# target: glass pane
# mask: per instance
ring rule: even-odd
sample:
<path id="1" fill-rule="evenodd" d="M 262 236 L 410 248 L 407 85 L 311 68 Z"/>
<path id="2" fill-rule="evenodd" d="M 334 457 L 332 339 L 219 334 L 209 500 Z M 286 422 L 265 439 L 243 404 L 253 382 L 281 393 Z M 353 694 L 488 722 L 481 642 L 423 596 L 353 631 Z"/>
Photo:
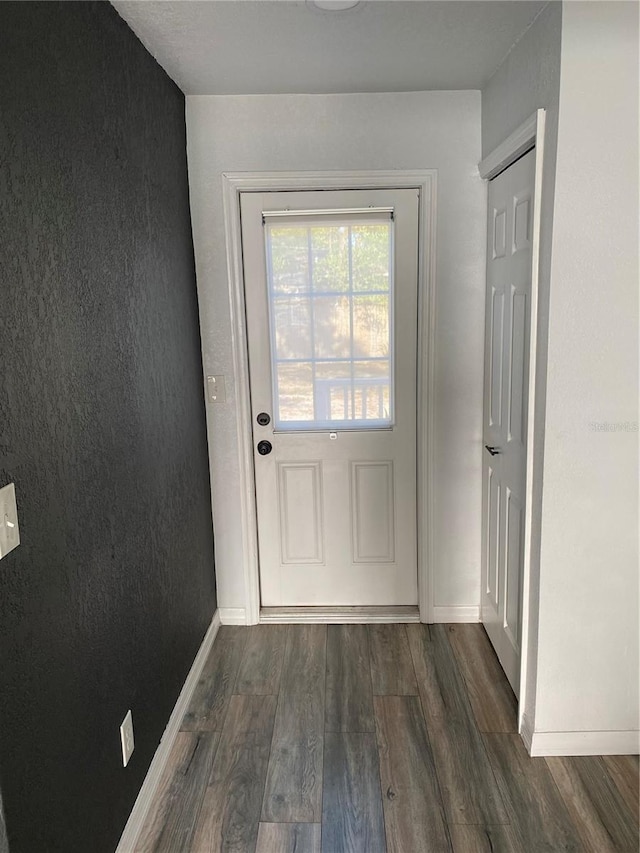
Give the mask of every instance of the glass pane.
<path id="1" fill-rule="evenodd" d="M 296 293 L 309 290 L 309 261 L 308 228 L 296 226 L 269 226 L 270 269 L 271 287 L 274 293 Z"/>
<path id="2" fill-rule="evenodd" d="M 393 424 L 392 351 L 391 307 L 392 303 L 392 222 L 364 222 L 346 214 L 338 223 L 318 224 L 318 215 L 310 216 L 308 224 L 297 221 L 266 228 L 271 328 L 272 367 L 276 428 L 302 429 L 382 427 Z"/>
<path id="3" fill-rule="evenodd" d="M 388 359 L 372 361 L 357 361 L 353 362 L 354 374 L 354 417 L 363 420 L 386 420 L 390 418 L 391 407 L 390 396 L 390 363 Z"/>
<path id="4" fill-rule="evenodd" d="M 334 357 L 338 358 L 351 357 L 351 333 L 350 300 L 346 294 L 345 296 L 313 297 L 315 357 L 320 358 Z"/>
<path id="5" fill-rule="evenodd" d="M 314 421 L 313 368 L 311 363 L 280 363 L 277 369 L 277 380 L 278 422 L 285 422 Z"/>
<path id="6" fill-rule="evenodd" d="M 287 359 L 308 359 L 312 358 L 310 315 L 310 302 L 309 298 L 291 297 L 276 297 L 273 301 L 273 320 L 275 335 L 276 358 L 280 360 Z"/>
<path id="7" fill-rule="evenodd" d="M 362 357 L 389 357 L 390 347 L 389 298 L 386 293 L 373 296 L 354 296 L 353 301 L 353 330 L 354 355 Z"/>
<path id="8" fill-rule="evenodd" d="M 316 378 L 315 382 L 316 394 L 316 417 L 318 421 L 345 421 L 351 419 L 352 400 L 351 361 L 337 361 L 328 363 L 318 362 L 316 366 Z"/>
<path id="9" fill-rule="evenodd" d="M 354 225 L 352 229 L 352 243 L 353 287 L 354 291 L 387 291 L 389 287 L 390 255 L 390 229 L 387 224 L 371 223 L 370 224 Z"/>
<path id="10" fill-rule="evenodd" d="M 324 227 L 310 227 L 313 269 L 313 288 L 317 291 L 334 291 L 343 292 L 349 290 L 349 227 L 342 225 L 331 225 Z"/>

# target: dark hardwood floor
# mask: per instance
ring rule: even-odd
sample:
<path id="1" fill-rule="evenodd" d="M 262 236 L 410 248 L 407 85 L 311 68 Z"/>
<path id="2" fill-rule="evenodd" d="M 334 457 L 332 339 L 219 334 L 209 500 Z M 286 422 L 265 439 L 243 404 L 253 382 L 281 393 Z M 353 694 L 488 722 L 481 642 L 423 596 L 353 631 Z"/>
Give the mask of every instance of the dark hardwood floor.
<path id="1" fill-rule="evenodd" d="M 480 625 L 410 625 L 267 625 L 251 627 L 223 626 L 219 631 L 136 848 L 137 853 L 381 853 L 638 853 L 638 756 L 530 759 L 516 730 L 516 701 Z"/>

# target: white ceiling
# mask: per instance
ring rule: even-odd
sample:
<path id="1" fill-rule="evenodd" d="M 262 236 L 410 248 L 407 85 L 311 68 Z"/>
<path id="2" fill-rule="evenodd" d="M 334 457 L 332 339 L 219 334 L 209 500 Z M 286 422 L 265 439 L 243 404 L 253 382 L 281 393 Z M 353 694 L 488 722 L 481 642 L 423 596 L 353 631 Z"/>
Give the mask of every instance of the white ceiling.
<path id="1" fill-rule="evenodd" d="M 112 0 L 113 5 L 176 83 L 188 95 L 375 92 L 481 88 L 545 4 L 545 0 L 500 0 L 496 2 L 453 0 L 365 0 L 349 12 L 322 11 L 305 0 Z"/>

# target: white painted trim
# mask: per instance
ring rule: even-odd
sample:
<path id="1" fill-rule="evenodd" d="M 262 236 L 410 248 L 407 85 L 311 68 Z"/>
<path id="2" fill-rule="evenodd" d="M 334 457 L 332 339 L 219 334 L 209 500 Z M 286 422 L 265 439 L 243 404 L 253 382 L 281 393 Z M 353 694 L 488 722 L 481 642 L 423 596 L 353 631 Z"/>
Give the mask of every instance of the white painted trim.
<path id="1" fill-rule="evenodd" d="M 245 608 L 219 608 L 220 618 L 221 624 L 226 625 L 239 625 L 256 624 L 256 623 L 248 620 Z"/>
<path id="2" fill-rule="evenodd" d="M 432 181 L 421 192 L 420 217 L 418 310 L 419 314 L 418 348 L 419 352 L 417 380 L 418 384 L 417 475 L 418 563 L 418 602 L 421 623 L 434 622 L 433 610 L 435 594 L 434 510 L 435 496 L 434 480 L 435 460 L 435 418 L 436 398 L 435 389 L 436 367 L 436 237 L 437 214 L 436 209 L 437 197 L 436 174 L 434 170 Z"/>
<path id="3" fill-rule="evenodd" d="M 433 607 L 433 623 L 477 623 L 481 621 L 480 614 L 480 605 L 456 606 L 445 606 L 437 605 Z"/>
<path id="4" fill-rule="evenodd" d="M 523 713 L 519 722 L 519 732 L 524 743 L 528 753 L 531 754 L 531 749 L 533 737 L 533 726 L 527 715 Z"/>
<path id="5" fill-rule="evenodd" d="M 414 607 L 310 607 L 262 608 L 260 615 L 260 624 L 343 624 L 384 623 L 420 623 L 419 607 Z"/>
<path id="6" fill-rule="evenodd" d="M 535 169 L 533 203 L 530 316 L 528 393 L 527 410 L 527 443 L 524 506 L 522 600 L 521 605 L 521 652 L 518 715 L 520 724 L 526 705 L 531 609 L 530 593 L 532 581 L 532 556 L 534 552 L 533 517 L 534 510 L 535 448 L 536 377 L 537 371 L 539 286 L 540 278 L 539 266 L 545 130 L 545 110 L 541 109 L 534 114 L 535 122 Z"/>
<path id="7" fill-rule="evenodd" d="M 527 715 L 523 713 L 519 725 L 519 731 L 528 753 L 533 757 L 552 756 L 609 755 L 636 754 L 640 753 L 640 734 L 639 730 L 623 731 L 584 731 L 562 732 L 534 732 L 532 723 Z"/>
<path id="8" fill-rule="evenodd" d="M 509 166 L 519 157 L 533 146 L 536 142 L 539 130 L 539 114 L 545 110 L 538 110 L 521 125 L 505 140 L 492 151 L 487 157 L 482 160 L 478 166 L 481 178 L 488 180 L 494 177 Z"/>
<path id="9" fill-rule="evenodd" d="M 535 438 L 535 402 L 537 359 L 537 341 L 539 286 L 539 267 L 542 189 L 544 154 L 545 109 L 539 109 L 481 162 L 478 167 L 482 178 L 489 180 L 505 169 L 535 144 L 535 163 L 532 234 L 529 362 L 527 416 L 527 450 L 526 459 L 522 601 L 522 614 L 518 716 L 519 729 L 523 736 L 526 728 L 523 716 L 526 701 L 530 613 L 530 596 L 533 544 L 533 495 Z"/>
<path id="10" fill-rule="evenodd" d="M 242 253 L 241 248 L 241 227 L 239 201 L 239 191 L 235 182 L 228 180 L 223 174 L 223 206 L 229 291 L 231 342 L 236 395 L 236 419 L 239 453 L 240 499 L 242 547 L 242 562 L 244 579 L 246 624 L 257 624 L 259 617 L 260 600 L 258 566 L 257 521 L 255 499 L 253 446 L 251 424 L 251 408 L 249 386 L 248 352 L 246 332 Z M 212 488 L 216 489 L 215 481 Z"/>
<path id="11" fill-rule="evenodd" d="M 233 360 L 237 405 L 236 409 L 241 489 L 241 523 L 243 534 L 243 569 L 245 584 L 245 625 L 260 622 L 259 572 L 250 396 L 241 239 L 240 193 L 324 189 L 388 189 L 417 188 L 420 192 L 419 325 L 417 487 L 418 537 L 418 587 L 420 618 L 423 622 L 433 621 L 433 489 L 435 402 L 435 293 L 437 169 L 414 171 L 292 172 L 226 173 L 222 175 L 227 264 L 231 315 Z"/>
<path id="12" fill-rule="evenodd" d="M 219 611 L 216 610 L 182 688 L 148 770 L 116 849 L 116 853 L 130 853 L 134 850 L 154 796 L 166 765 L 181 724 L 199 680 L 203 668 L 212 647 L 220 625 Z"/>
<path id="13" fill-rule="evenodd" d="M 626 754 L 637 755 L 640 751 L 640 734 L 637 729 L 628 731 L 581 731 L 559 732 L 533 732 L 530 753 L 531 757 L 552 756 L 622 755 Z"/>

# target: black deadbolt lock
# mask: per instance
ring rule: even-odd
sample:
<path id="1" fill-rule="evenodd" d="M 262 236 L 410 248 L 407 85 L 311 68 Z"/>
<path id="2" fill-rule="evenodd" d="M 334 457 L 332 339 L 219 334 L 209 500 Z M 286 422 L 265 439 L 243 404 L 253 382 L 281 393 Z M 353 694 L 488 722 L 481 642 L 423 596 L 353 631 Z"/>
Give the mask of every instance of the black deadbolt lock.
<path id="1" fill-rule="evenodd" d="M 269 424 L 271 420 L 269 414 L 265 413 L 266 412 L 262 412 L 257 415 L 257 423 L 262 426 L 265 426 Z"/>
<path id="2" fill-rule="evenodd" d="M 272 448 L 271 442 L 263 440 L 258 443 L 257 448 L 259 455 L 267 455 L 271 452 Z"/>

